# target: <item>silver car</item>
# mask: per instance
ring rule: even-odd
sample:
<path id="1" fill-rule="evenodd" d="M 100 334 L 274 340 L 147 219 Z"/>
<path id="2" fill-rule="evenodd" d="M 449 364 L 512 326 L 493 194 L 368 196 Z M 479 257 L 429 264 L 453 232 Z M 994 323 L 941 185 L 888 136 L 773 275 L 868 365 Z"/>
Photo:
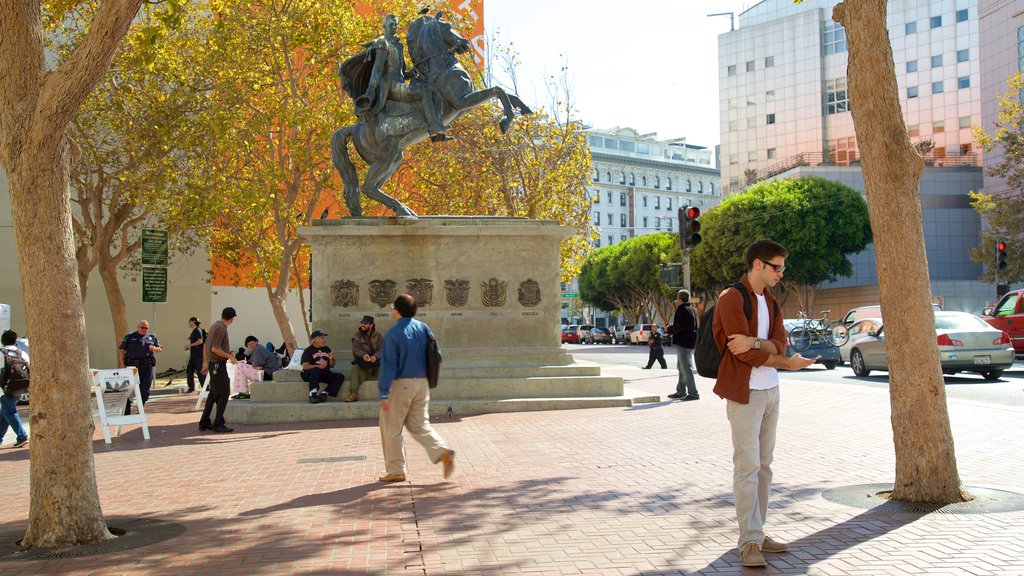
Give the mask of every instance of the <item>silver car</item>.
<path id="1" fill-rule="evenodd" d="M 1014 352 L 1008 335 L 1004 332 L 994 328 L 975 316 L 961 312 L 936 312 L 935 321 L 941 367 L 944 374 L 955 374 L 962 371 L 979 373 L 987 380 L 997 380 L 1014 362 Z M 873 370 L 887 371 L 884 325 L 866 333 L 856 341 L 851 335 L 849 359 L 854 372 L 857 376 L 867 376 Z"/>

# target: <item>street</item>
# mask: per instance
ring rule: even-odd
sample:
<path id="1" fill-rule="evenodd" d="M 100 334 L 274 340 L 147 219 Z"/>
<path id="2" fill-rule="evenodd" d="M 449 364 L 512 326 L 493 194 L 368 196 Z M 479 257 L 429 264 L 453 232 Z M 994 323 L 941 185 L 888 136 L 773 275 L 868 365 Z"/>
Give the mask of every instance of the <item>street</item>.
<path id="1" fill-rule="evenodd" d="M 1024 406 L 1024 361 L 1018 359 L 1012 368 L 1006 371 L 998 381 L 987 382 L 978 374 L 964 372 L 951 376 L 945 376 L 947 397 L 1008 406 Z M 598 363 L 640 367 L 646 365 L 648 354 L 646 346 L 628 345 L 588 345 L 566 344 L 566 346 L 577 359 L 586 360 Z M 883 389 L 888 387 L 888 372 L 873 372 L 867 377 L 855 377 L 848 363 L 833 370 L 827 370 L 823 365 L 816 365 L 798 372 L 781 372 L 783 378 L 808 382 L 818 382 L 856 385 Z M 669 369 L 674 372 L 676 368 L 676 347 L 665 347 L 665 356 Z M 710 390 L 710 385 L 703 385 L 701 389 Z"/>

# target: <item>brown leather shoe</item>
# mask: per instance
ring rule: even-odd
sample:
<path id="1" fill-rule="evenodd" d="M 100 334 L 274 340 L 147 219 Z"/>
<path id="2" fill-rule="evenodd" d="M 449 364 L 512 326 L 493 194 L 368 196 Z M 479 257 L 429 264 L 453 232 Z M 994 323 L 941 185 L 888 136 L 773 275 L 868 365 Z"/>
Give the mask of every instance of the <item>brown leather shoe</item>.
<path id="1" fill-rule="evenodd" d="M 454 450 L 450 450 L 441 456 L 441 461 L 443 465 L 443 477 L 448 480 L 454 472 L 455 466 L 455 462 L 454 460 L 455 454 Z"/>
<path id="2" fill-rule="evenodd" d="M 763 553 L 784 553 L 788 551 L 788 546 L 786 543 L 774 540 L 769 535 L 765 534 L 764 540 L 760 548 Z"/>
<path id="3" fill-rule="evenodd" d="M 381 482 L 389 483 L 398 482 L 404 482 L 406 479 L 406 475 L 401 473 L 397 474 L 387 474 L 379 477 L 378 480 Z"/>
<path id="4" fill-rule="evenodd" d="M 740 557 L 742 566 L 747 567 L 765 567 L 767 564 L 764 557 L 758 547 L 757 542 L 747 542 L 740 551 Z"/>
<path id="5" fill-rule="evenodd" d="M 346 402 L 353 402 L 358 401 L 358 397 L 355 393 L 351 394 L 342 401 Z"/>

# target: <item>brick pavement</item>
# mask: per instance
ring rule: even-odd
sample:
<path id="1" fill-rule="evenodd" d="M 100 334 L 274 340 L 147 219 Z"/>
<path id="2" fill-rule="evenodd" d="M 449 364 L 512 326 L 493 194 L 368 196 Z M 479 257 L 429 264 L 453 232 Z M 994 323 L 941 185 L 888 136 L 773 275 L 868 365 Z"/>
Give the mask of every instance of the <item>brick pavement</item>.
<path id="1" fill-rule="evenodd" d="M 384 470 L 375 421 L 242 426 L 230 435 L 197 434 L 194 398 L 168 397 L 149 402 L 152 441 L 131 427 L 108 448 L 97 433 L 94 449 L 103 509 L 111 526 L 124 517 L 153 517 L 184 524 L 188 530 L 181 537 L 132 551 L 71 560 L 0 562 L 0 574 L 194 575 L 315 574 L 816 574 L 825 575 L 1024 574 L 1024 513 L 976 515 L 874 513 L 829 502 L 820 495 L 825 488 L 892 481 L 893 459 L 887 392 L 868 387 L 785 381 L 769 525 L 773 536 L 791 542 L 791 554 L 769 556 L 768 570 L 739 568 L 731 498 L 731 450 L 724 405 L 701 380 L 702 401 L 602 409 L 485 415 L 434 419 L 437 429 L 459 453 L 453 481 L 442 482 L 440 467 L 429 464 L 419 446 L 409 442 L 410 482 L 385 486 L 374 481 Z M 1019 440 L 1024 410 L 953 400 L 949 403 L 961 477 L 966 484 L 1024 492 L 1024 448 Z M 4 448 L 0 454 L 0 533 L 22 530 L 27 519 L 28 451 Z M 675 372 L 606 366 L 607 373 L 626 377 L 628 386 L 666 395 L 674 390 Z"/>

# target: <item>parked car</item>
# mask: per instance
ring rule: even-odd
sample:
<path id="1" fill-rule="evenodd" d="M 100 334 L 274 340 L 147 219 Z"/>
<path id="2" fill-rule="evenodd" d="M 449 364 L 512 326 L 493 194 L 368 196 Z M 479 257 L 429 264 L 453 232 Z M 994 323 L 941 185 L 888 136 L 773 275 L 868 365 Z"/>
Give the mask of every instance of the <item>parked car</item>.
<path id="1" fill-rule="evenodd" d="M 804 326 L 804 321 L 796 319 L 784 319 L 783 323 L 787 333 L 787 346 L 786 355 L 789 356 L 798 353 L 807 358 L 818 356 L 816 363 L 824 365 L 826 369 L 831 370 L 841 363 L 840 358 L 840 348 L 830 344 L 825 340 L 824 336 L 815 332 L 810 332 L 811 338 L 809 347 L 802 351 L 795 350 L 789 343 L 789 332 L 798 326 Z"/>
<path id="2" fill-rule="evenodd" d="M 987 308 L 983 311 L 983 320 L 994 328 L 1002 331 L 1008 334 L 1016 354 L 1024 354 L 1024 290 L 1016 290 L 1006 293 L 995 307 Z"/>
<path id="3" fill-rule="evenodd" d="M 590 332 L 594 327 L 593 325 L 579 325 L 577 330 L 578 342 L 584 344 Z"/>
<path id="4" fill-rule="evenodd" d="M 850 361 L 850 353 L 855 343 L 877 331 L 882 327 L 882 322 L 881 318 L 866 318 L 856 322 L 848 328 L 849 339 L 844 345 L 840 346 L 840 353 L 841 359 L 840 364 Z"/>
<path id="5" fill-rule="evenodd" d="M 963 371 L 980 373 L 986 380 L 997 380 L 1014 362 L 1014 351 L 1008 333 L 988 325 L 985 321 L 968 313 L 958 312 L 935 312 L 936 334 L 942 371 L 949 375 Z M 887 371 L 884 324 L 875 331 L 871 331 L 854 343 L 850 351 L 850 363 L 856 376 L 867 376 L 873 370 Z"/>
<path id="6" fill-rule="evenodd" d="M 562 330 L 561 333 L 561 343 L 579 343 L 579 339 L 578 332 L 570 327 Z"/>
<path id="7" fill-rule="evenodd" d="M 591 344 L 612 344 L 612 337 L 608 330 L 596 327 L 590 330 L 585 340 L 586 343 Z"/>
<path id="8" fill-rule="evenodd" d="M 650 338 L 651 328 L 651 324 L 639 324 L 634 326 L 634 330 L 631 331 L 629 335 L 629 342 L 632 344 L 647 344 Z"/>
<path id="9" fill-rule="evenodd" d="M 872 305 L 857 307 L 849 310 L 842 320 L 842 324 L 848 327 L 857 321 L 867 318 L 882 318 L 881 305 Z M 943 311 L 942 307 L 938 304 L 933 303 L 932 306 L 934 311 L 938 312 Z"/>
<path id="10" fill-rule="evenodd" d="M 623 343 L 630 344 L 629 335 L 634 325 L 623 325 L 616 328 L 613 334 L 614 339 L 614 343 L 622 344 Z"/>

